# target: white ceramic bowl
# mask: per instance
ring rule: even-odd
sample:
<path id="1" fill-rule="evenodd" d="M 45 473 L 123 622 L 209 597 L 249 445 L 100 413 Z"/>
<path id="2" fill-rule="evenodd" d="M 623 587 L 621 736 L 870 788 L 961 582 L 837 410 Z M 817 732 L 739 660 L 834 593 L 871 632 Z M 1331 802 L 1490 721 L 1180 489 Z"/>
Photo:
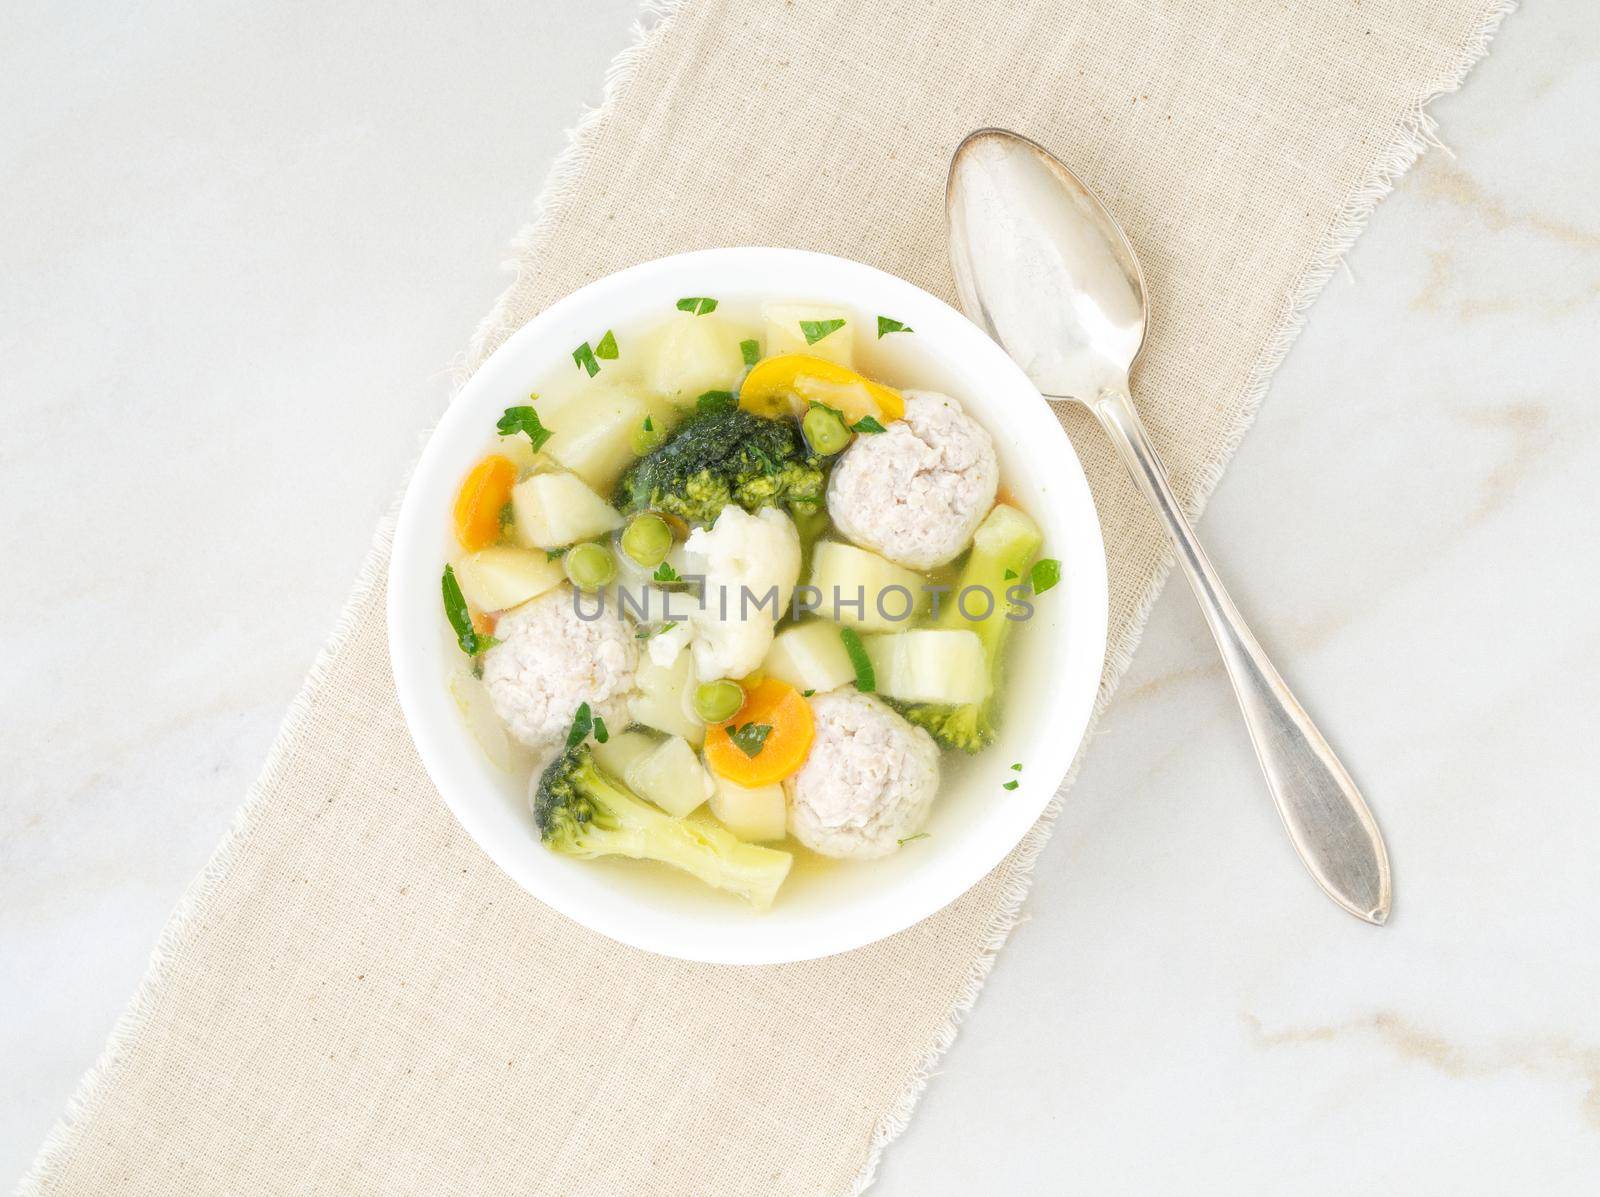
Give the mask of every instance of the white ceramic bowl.
<path id="1" fill-rule="evenodd" d="M 906 928 L 954 900 L 997 865 L 1037 820 L 1069 766 L 1087 726 L 1102 666 L 1107 622 L 1107 582 L 1099 522 L 1084 475 L 1069 440 L 1018 366 L 959 312 L 911 284 L 868 266 L 823 254 L 772 248 L 727 248 L 688 253 L 645 263 L 597 281 L 556 303 L 507 340 L 462 390 L 427 444 L 401 508 L 389 576 L 388 619 L 393 670 L 401 704 L 424 765 L 456 817 L 488 855 L 530 894 L 595 931 L 640 948 L 698 961 L 753 964 L 809 959 L 861 946 Z M 794 870 L 771 911 L 760 912 L 654 864 L 566 859 L 540 845 L 524 781 L 491 765 L 464 723 L 445 682 L 461 655 L 444 630 L 438 578 L 452 551 L 449 513 L 458 482 L 486 448 L 502 409 L 524 402 L 534 384 L 572 366 L 571 349 L 610 327 L 623 328 L 671 313 L 678 297 L 715 296 L 730 308 L 762 300 L 838 301 L 864 315 L 889 314 L 916 330 L 878 340 L 858 329 L 858 344 L 891 382 L 951 392 L 995 436 L 1005 489 L 1043 526 L 1045 553 L 1063 561 L 1062 583 L 1037 601 L 1035 618 L 1012 629 L 1002 729 L 994 747 L 949 765 L 927 836 L 884 860 Z"/>

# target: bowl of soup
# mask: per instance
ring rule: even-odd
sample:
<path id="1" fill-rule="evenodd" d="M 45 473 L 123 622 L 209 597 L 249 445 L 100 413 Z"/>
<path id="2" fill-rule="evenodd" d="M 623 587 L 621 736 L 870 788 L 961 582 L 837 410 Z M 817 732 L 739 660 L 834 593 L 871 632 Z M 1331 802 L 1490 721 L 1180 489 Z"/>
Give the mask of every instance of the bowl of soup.
<path id="1" fill-rule="evenodd" d="M 401 705 L 425 767 L 457 819 L 496 863 L 534 896 L 593 930 L 646 950 L 713 963 L 774 963 L 842 952 L 897 932 L 947 905 L 1000 863 L 1039 817 L 1068 769 L 1087 726 L 1101 671 L 1106 631 L 1106 565 L 1093 501 L 1068 437 L 1021 371 L 960 313 L 910 283 L 857 262 L 796 250 L 739 247 L 675 255 L 605 277 L 551 306 L 502 345 L 465 386 L 428 442 L 400 509 L 387 591 L 390 650 Z"/>

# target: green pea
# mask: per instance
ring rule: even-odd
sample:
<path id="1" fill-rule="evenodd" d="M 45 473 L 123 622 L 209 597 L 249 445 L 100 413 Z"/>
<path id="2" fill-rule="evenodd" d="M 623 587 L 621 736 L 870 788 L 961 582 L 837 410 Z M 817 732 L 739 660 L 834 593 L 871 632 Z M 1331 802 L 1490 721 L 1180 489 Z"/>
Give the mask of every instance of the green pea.
<path id="1" fill-rule="evenodd" d="M 744 704 L 746 695 L 737 682 L 721 679 L 700 684 L 694 693 L 694 708 L 698 716 L 708 723 L 722 723 L 734 717 Z"/>
<path id="2" fill-rule="evenodd" d="M 673 546 L 674 539 L 671 529 L 661 517 L 653 514 L 641 514 L 631 520 L 621 535 L 620 544 L 623 551 L 631 559 L 642 567 L 652 568 L 664 561 Z"/>
<path id="3" fill-rule="evenodd" d="M 812 405 L 803 418 L 802 427 L 807 441 L 814 451 L 824 456 L 830 456 L 841 451 L 848 445 L 851 435 L 843 420 L 835 413 L 822 406 Z"/>
<path id="4" fill-rule="evenodd" d="M 564 570 L 571 583 L 583 592 L 594 592 L 613 580 L 616 573 L 616 564 L 611 552 L 601 545 L 593 543 L 586 543 L 571 547 L 563 557 Z"/>
<path id="5" fill-rule="evenodd" d="M 636 456 L 644 456 L 660 446 L 666 438 L 666 430 L 652 417 L 648 417 L 632 433 L 632 447 Z"/>

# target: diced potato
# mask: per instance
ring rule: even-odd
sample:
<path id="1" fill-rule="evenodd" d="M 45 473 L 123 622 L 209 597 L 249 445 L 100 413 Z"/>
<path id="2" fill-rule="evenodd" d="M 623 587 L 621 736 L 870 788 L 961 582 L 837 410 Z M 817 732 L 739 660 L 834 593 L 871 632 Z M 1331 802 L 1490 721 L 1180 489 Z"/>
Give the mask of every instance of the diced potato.
<path id="1" fill-rule="evenodd" d="M 517 606 L 550 590 L 563 581 L 564 573 L 560 560 L 551 560 L 544 552 L 501 545 L 466 555 L 455 567 L 456 576 L 465 598 L 471 606 L 484 611 L 498 611 Z"/>
<path id="2" fill-rule="evenodd" d="M 840 626 L 829 619 L 808 622 L 787 628 L 776 636 L 763 665 L 764 672 L 802 691 L 826 692 L 854 680 L 855 672 L 840 637 Z"/>
<path id="3" fill-rule="evenodd" d="M 655 664 L 646 653 L 641 653 L 635 675 L 637 693 L 629 699 L 630 713 L 634 721 L 669 734 L 680 736 L 696 747 L 704 742 L 705 725 L 692 711 L 692 695 L 695 683 L 692 670 L 692 654 L 685 652 L 679 654 L 672 665 L 665 667 Z"/>
<path id="4" fill-rule="evenodd" d="M 520 476 L 533 472 L 538 463 L 539 455 L 534 451 L 531 440 L 526 434 L 519 432 L 514 435 L 496 437 L 496 451 L 514 463 Z"/>
<path id="5" fill-rule="evenodd" d="M 795 353 L 813 355 L 853 369 L 853 356 L 855 315 L 847 309 L 831 305 L 786 303 L 770 303 L 763 306 L 765 325 L 766 357 Z M 844 325 L 809 345 L 801 326 L 801 321 L 822 323 L 843 318 Z"/>
<path id="6" fill-rule="evenodd" d="M 787 805 L 781 782 L 754 788 L 745 788 L 714 774 L 715 788 L 709 799 L 710 811 L 726 829 L 741 840 L 756 842 L 782 839 L 786 832 Z"/>
<path id="7" fill-rule="evenodd" d="M 581 402 L 563 407 L 549 426 L 554 432 L 543 448 L 546 454 L 599 492 L 608 493 L 622 473 L 635 458 L 633 447 L 634 434 L 652 410 L 645 400 L 618 386 L 596 384 Z"/>
<path id="8" fill-rule="evenodd" d="M 483 682 L 472 675 L 464 660 L 451 671 L 448 680 L 449 691 L 470 733 L 491 763 L 501 770 L 514 773 L 531 768 L 532 760 L 527 749 L 509 736 L 504 722 L 495 710 L 488 691 Z"/>
<path id="9" fill-rule="evenodd" d="M 632 766 L 655 751 L 661 742 L 646 733 L 634 731 L 611 732 L 605 743 L 593 742 L 591 751 L 598 766 L 617 779 L 625 782 Z"/>
<path id="10" fill-rule="evenodd" d="M 740 342 L 753 334 L 714 314 L 700 316 L 682 313 L 670 319 L 646 341 L 643 380 L 650 389 L 678 405 L 692 407 L 700 395 L 707 391 L 734 391 L 745 369 Z"/>
<path id="11" fill-rule="evenodd" d="M 928 597 L 922 576 L 869 551 L 837 541 L 822 541 L 815 546 L 809 584 L 821 592 L 818 614 L 855 628 L 879 631 L 900 628 L 926 605 Z"/>
<path id="12" fill-rule="evenodd" d="M 903 701 L 960 704 L 979 702 L 988 695 L 990 679 L 983 645 L 976 633 L 969 630 L 919 629 L 865 636 L 863 642 L 874 672 L 878 694 Z"/>
<path id="13" fill-rule="evenodd" d="M 605 534 L 621 526 L 622 516 L 579 478 L 571 473 L 545 473 L 534 475 L 518 483 L 512 491 L 515 539 L 527 548 L 554 549 Z"/>
<path id="14" fill-rule="evenodd" d="M 692 747 L 680 736 L 672 736 L 646 756 L 635 762 L 628 771 L 626 780 L 633 791 L 672 815 L 682 817 L 690 814 L 710 797 L 713 789 L 712 780 Z"/>

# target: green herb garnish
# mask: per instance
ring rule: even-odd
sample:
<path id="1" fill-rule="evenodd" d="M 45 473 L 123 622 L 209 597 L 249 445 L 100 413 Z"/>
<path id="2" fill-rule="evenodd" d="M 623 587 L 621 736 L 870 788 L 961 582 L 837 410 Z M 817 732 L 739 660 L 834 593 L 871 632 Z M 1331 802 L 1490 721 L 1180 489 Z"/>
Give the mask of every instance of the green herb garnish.
<path id="1" fill-rule="evenodd" d="M 613 330 L 607 330 L 594 349 L 595 356 L 600 359 L 613 360 L 618 357 L 618 347 Z"/>
<path id="2" fill-rule="evenodd" d="M 885 428 L 877 419 L 869 415 L 863 417 L 850 427 L 857 433 L 867 433 L 872 434 L 885 432 Z"/>
<path id="3" fill-rule="evenodd" d="M 845 627 L 840 629 L 840 636 L 855 673 L 855 681 L 858 691 L 865 693 L 875 692 L 875 672 L 859 635 L 853 628 Z"/>
<path id="4" fill-rule="evenodd" d="M 1022 771 L 1023 765 L 1019 761 L 1010 766 L 1011 770 L 1018 772 Z"/>
<path id="5" fill-rule="evenodd" d="M 740 342 L 740 348 L 744 363 L 747 367 L 754 366 L 760 358 L 760 349 L 759 342 L 753 339 L 748 339 Z"/>
<path id="6" fill-rule="evenodd" d="M 636 639 L 643 641 L 650 639 L 654 636 L 668 632 L 677 626 L 677 621 L 669 621 L 656 628 L 642 627 L 636 634 Z"/>
<path id="7" fill-rule="evenodd" d="M 757 724 L 752 722 L 731 729 L 729 734 L 732 741 L 747 757 L 753 758 L 760 753 L 768 736 L 772 730 L 771 725 Z"/>
<path id="8" fill-rule="evenodd" d="M 807 689 L 802 692 L 802 697 L 808 698 L 813 696 L 816 693 L 815 689 Z"/>
<path id="9" fill-rule="evenodd" d="M 879 314 L 877 318 L 877 336 L 880 340 L 887 334 L 897 332 L 912 333 L 913 329 L 899 321 Z"/>
<path id="10" fill-rule="evenodd" d="M 1015 580 L 1019 576 L 1016 571 L 1008 567 L 1004 571 L 1003 576 L 1003 580 Z"/>
<path id="11" fill-rule="evenodd" d="M 498 643 L 495 637 L 478 632 L 474 626 L 469 609 L 452 566 L 446 565 L 442 579 L 442 593 L 446 615 L 460 647 L 470 657 L 476 657 Z"/>
<path id="12" fill-rule="evenodd" d="M 609 738 L 609 732 L 602 717 L 596 715 L 593 720 L 593 731 L 594 737 L 597 743 L 603 744 L 607 742 Z"/>
<path id="13" fill-rule="evenodd" d="M 587 341 L 574 350 L 572 355 L 576 364 L 587 372 L 591 378 L 599 372 L 600 367 L 593 350 Z"/>
<path id="14" fill-rule="evenodd" d="M 674 583 L 682 580 L 675 568 L 663 560 L 657 567 L 652 575 L 653 580 L 659 583 Z"/>
<path id="15" fill-rule="evenodd" d="M 1002 788 L 1008 791 L 1015 791 L 1019 786 L 1019 780 L 1013 779 L 1003 783 Z"/>
<path id="16" fill-rule="evenodd" d="M 930 837 L 930 833 L 924 831 L 911 836 L 902 838 L 897 840 L 897 845 L 902 846 L 911 842 Z"/>
<path id="17" fill-rule="evenodd" d="M 498 514 L 498 521 L 502 535 L 514 524 L 514 505 L 511 501 L 503 504 Z"/>
<path id="18" fill-rule="evenodd" d="M 650 416 L 646 416 L 643 422 L 643 428 L 645 432 L 652 432 L 655 430 L 652 418 Z"/>
<path id="19" fill-rule="evenodd" d="M 703 392 L 696 400 L 696 407 L 699 414 L 713 414 L 733 409 L 735 405 L 735 396 L 731 391 L 721 390 Z"/>
<path id="20" fill-rule="evenodd" d="M 553 561 L 562 557 L 568 550 L 572 546 L 563 546 L 559 548 L 546 550 L 547 557 L 547 561 Z"/>
<path id="21" fill-rule="evenodd" d="M 1031 585 L 1035 594 L 1042 594 L 1058 584 L 1061 574 L 1061 563 L 1058 559 L 1042 558 L 1033 565 L 1030 576 Z"/>
<path id="22" fill-rule="evenodd" d="M 593 729 L 594 722 L 588 702 L 582 702 L 576 710 L 573 722 L 566 738 L 566 746 L 568 750 L 575 748 L 585 740 Z"/>
<path id="23" fill-rule="evenodd" d="M 718 301 L 712 298 L 704 297 L 688 297 L 677 300 L 676 308 L 681 311 L 689 312 L 697 316 L 709 314 L 717 308 Z"/>
<path id="24" fill-rule="evenodd" d="M 844 326 L 846 322 L 842 317 L 820 321 L 808 320 L 803 320 L 798 323 L 808 345 L 813 345 Z"/>
<path id="25" fill-rule="evenodd" d="M 527 435 L 534 451 L 538 452 L 553 434 L 552 430 L 544 427 L 534 407 L 525 405 L 507 408 L 495 427 L 502 436 L 512 436 L 520 432 Z"/>

